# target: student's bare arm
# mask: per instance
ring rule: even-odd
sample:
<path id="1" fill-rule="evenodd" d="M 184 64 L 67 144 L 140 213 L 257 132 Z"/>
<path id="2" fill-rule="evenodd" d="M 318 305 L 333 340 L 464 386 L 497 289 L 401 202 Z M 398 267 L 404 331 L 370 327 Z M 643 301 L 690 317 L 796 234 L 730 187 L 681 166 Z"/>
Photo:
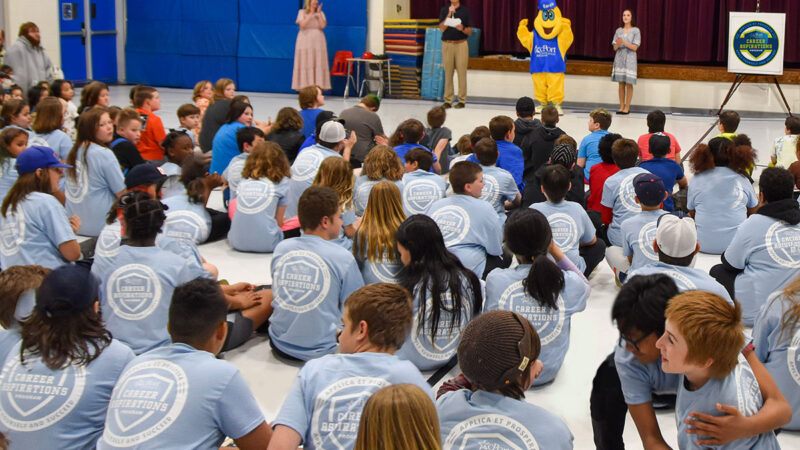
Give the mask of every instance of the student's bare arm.
<path id="1" fill-rule="evenodd" d="M 512 209 L 518 207 L 521 203 L 522 198 L 521 194 L 517 194 L 517 196 L 511 201 L 505 201 L 504 204 L 505 209 Z"/>
<path id="2" fill-rule="evenodd" d="M 437 161 L 433 163 L 432 168 L 436 174 L 441 174 L 441 165 L 438 159 L 437 160 Z"/>
<path id="3" fill-rule="evenodd" d="M 270 442 L 272 432 L 266 422 L 262 422 L 259 426 L 246 435 L 234 440 L 238 448 L 244 450 L 265 450 Z"/>
<path id="4" fill-rule="evenodd" d="M 285 222 L 285 213 L 286 207 L 285 205 L 283 206 L 278 206 L 276 210 L 275 217 L 277 223 L 279 227 L 283 226 Z"/>
<path id="5" fill-rule="evenodd" d="M 58 246 L 59 251 L 64 259 L 67 261 L 72 262 L 76 261 L 80 259 L 81 253 L 80 247 L 77 240 L 71 240 L 63 243 Z"/>
<path id="6" fill-rule="evenodd" d="M 358 218 L 357 221 L 350 225 L 344 226 L 343 228 L 345 235 L 349 238 L 353 238 L 355 234 L 360 226 L 362 221 L 362 218 Z"/>
<path id="7" fill-rule="evenodd" d="M 268 450 L 294 450 L 298 448 L 302 441 L 302 437 L 294 430 L 284 425 L 277 425 L 275 428 L 269 441 L 269 445 Z"/>
<path id="8" fill-rule="evenodd" d="M 629 263 L 630 264 L 632 264 L 633 254 L 631 254 L 627 256 Z"/>
<path id="9" fill-rule="evenodd" d="M 581 167 L 585 168 L 586 164 L 586 158 L 578 158 L 577 161 L 577 165 Z"/>
<path id="10" fill-rule="evenodd" d="M 579 246 L 591 246 L 596 244 L 597 240 L 596 235 L 591 241 L 587 242 L 581 242 L 580 241 Z"/>
<path id="11" fill-rule="evenodd" d="M 684 177 L 676 181 L 680 188 L 687 188 L 688 186 L 688 181 L 685 175 Z"/>
<path id="12" fill-rule="evenodd" d="M 655 414 L 652 403 L 646 403 L 637 405 L 628 405 L 629 411 L 633 419 L 639 433 L 643 446 L 647 450 L 663 450 L 670 449 L 669 445 L 665 442 L 661 433 Z"/>
<path id="13" fill-rule="evenodd" d="M 750 208 L 752 207 L 748 207 L 747 210 L 747 215 L 748 217 L 757 212 L 760 206 L 761 205 L 757 205 L 757 206 Z"/>
<path id="14" fill-rule="evenodd" d="M 695 217 L 695 215 L 696 211 L 694 210 L 689 210 L 688 213 L 690 217 L 694 219 Z"/>

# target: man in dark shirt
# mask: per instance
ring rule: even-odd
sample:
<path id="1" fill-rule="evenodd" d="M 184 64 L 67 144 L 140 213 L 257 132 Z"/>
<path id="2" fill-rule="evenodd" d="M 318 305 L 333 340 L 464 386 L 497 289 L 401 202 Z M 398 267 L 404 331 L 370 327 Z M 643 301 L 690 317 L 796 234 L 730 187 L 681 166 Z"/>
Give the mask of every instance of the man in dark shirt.
<path id="1" fill-rule="evenodd" d="M 230 106 L 232 100 L 226 99 L 221 99 L 216 101 L 208 107 L 203 117 L 201 131 L 198 140 L 199 146 L 204 153 L 210 153 L 214 136 L 219 129 L 225 122 Z"/>
<path id="2" fill-rule="evenodd" d="M 471 15 L 469 9 L 461 4 L 460 0 L 450 0 L 450 6 L 442 7 L 439 18 L 440 22 L 439 27 L 442 32 L 442 57 L 445 74 L 444 108 L 449 108 L 453 105 L 454 97 L 453 72 L 457 70 L 459 87 L 458 98 L 455 108 L 461 108 L 465 106 L 467 87 L 466 82 L 469 53 L 467 41 L 468 36 L 472 34 L 471 21 Z"/>

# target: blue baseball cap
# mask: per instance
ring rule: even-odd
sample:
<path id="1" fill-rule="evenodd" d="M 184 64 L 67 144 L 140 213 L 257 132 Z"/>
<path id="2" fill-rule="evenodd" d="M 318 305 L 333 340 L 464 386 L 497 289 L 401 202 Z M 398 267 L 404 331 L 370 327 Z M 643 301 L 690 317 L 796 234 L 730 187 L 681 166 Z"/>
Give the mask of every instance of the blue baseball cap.
<path id="1" fill-rule="evenodd" d="M 557 7 L 556 2 L 555 0 L 539 0 L 539 10 L 548 10 L 553 9 Z"/>
<path id="2" fill-rule="evenodd" d="M 93 305 L 99 298 L 99 280 L 86 266 L 77 265 L 64 265 L 57 268 L 44 278 L 36 293 L 36 302 L 35 309 L 49 318 L 68 317 L 82 312 Z"/>
<path id="3" fill-rule="evenodd" d="M 62 163 L 57 157 L 55 153 L 51 148 L 43 146 L 30 146 L 19 154 L 16 161 L 17 170 L 20 175 L 32 172 L 38 169 L 55 167 L 66 168 L 72 168 L 72 166 Z"/>
<path id="4" fill-rule="evenodd" d="M 649 207 L 657 206 L 664 201 L 665 187 L 662 179 L 656 175 L 648 173 L 642 173 L 633 178 L 634 189 L 637 197 L 642 204 Z"/>

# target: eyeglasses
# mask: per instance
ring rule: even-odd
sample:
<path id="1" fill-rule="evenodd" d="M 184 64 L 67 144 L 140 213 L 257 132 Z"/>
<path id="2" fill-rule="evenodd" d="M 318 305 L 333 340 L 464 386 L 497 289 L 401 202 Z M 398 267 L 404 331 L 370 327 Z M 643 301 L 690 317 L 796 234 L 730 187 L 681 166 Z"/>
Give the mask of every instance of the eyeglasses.
<path id="1" fill-rule="evenodd" d="M 650 335 L 644 335 L 638 339 L 633 340 L 621 334 L 617 345 L 624 347 L 628 343 L 636 352 L 640 352 L 638 345 L 640 343 Z"/>

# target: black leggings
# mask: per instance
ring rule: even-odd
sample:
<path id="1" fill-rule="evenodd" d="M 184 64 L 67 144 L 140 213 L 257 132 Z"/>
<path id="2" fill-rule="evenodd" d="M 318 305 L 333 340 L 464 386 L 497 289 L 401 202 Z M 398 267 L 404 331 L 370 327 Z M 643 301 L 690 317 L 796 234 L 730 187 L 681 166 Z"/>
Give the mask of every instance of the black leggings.
<path id="1" fill-rule="evenodd" d="M 584 276 L 588 278 L 598 264 L 604 260 L 606 247 L 606 243 L 601 239 L 597 239 L 595 244 L 588 246 L 581 246 L 579 249 L 579 253 L 586 263 L 586 267 L 584 271 Z"/>
<path id="2" fill-rule="evenodd" d="M 227 213 L 208 208 L 205 209 L 211 217 L 211 228 L 209 236 L 205 242 L 214 242 L 226 237 L 230 229 L 231 223 L 230 219 Z"/>
<path id="3" fill-rule="evenodd" d="M 714 266 L 710 269 L 709 274 L 718 282 L 724 286 L 732 299 L 735 299 L 735 282 L 737 275 L 743 271 L 739 270 L 732 270 L 723 264 L 719 264 Z"/>
<path id="4" fill-rule="evenodd" d="M 590 411 L 595 445 L 598 450 L 624 450 L 623 434 L 628 406 L 625 402 L 614 360 L 614 353 L 611 353 L 599 366 L 594 378 L 590 398 Z"/>

